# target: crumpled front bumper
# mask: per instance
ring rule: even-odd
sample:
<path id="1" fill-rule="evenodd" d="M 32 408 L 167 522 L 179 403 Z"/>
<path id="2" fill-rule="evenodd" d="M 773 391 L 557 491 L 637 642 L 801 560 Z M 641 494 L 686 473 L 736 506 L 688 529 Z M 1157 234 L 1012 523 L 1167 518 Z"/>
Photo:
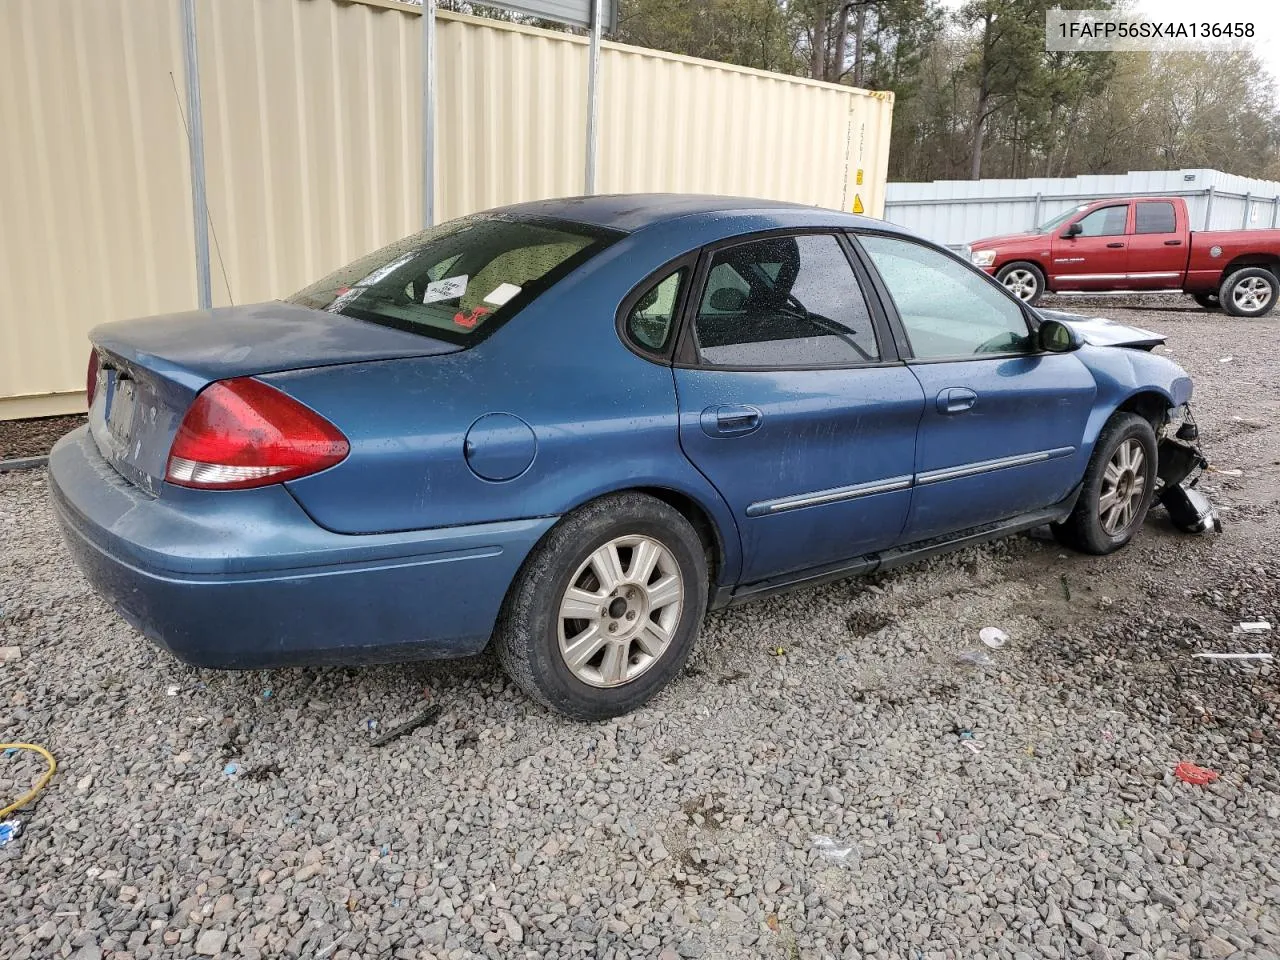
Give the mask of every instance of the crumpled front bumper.
<path id="1" fill-rule="evenodd" d="M 1182 422 L 1172 421 L 1161 432 L 1158 442 L 1158 501 L 1166 508 L 1173 523 L 1180 531 L 1195 534 L 1221 531 L 1221 521 L 1212 503 L 1203 492 L 1195 489 L 1210 464 L 1198 446 L 1198 428 L 1188 406 L 1184 404 Z"/>

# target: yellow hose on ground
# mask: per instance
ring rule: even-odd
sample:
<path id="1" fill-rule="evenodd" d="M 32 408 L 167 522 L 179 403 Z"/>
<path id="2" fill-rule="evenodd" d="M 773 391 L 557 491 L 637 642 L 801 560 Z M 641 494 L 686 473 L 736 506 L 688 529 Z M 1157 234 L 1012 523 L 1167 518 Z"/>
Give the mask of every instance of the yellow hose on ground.
<path id="1" fill-rule="evenodd" d="M 4 743 L 0 745 L 0 750 L 20 749 L 34 752 L 44 757 L 48 764 L 48 769 L 36 782 L 33 788 L 15 802 L 0 810 L 0 819 L 21 808 L 34 799 L 47 785 L 52 778 L 57 769 L 56 760 L 49 751 L 38 745 L 26 743 Z"/>

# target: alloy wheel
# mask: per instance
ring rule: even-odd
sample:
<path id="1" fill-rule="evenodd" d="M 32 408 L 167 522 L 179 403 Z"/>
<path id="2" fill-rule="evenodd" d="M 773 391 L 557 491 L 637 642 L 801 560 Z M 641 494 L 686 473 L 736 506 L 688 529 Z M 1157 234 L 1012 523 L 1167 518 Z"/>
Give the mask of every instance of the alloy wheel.
<path id="1" fill-rule="evenodd" d="M 1265 308 L 1272 298 L 1272 286 L 1263 278 L 1256 276 L 1244 277 L 1234 287 L 1231 293 L 1232 299 L 1236 307 L 1241 310 L 1250 313 L 1257 312 Z"/>
<path id="2" fill-rule="evenodd" d="M 684 581 L 674 555 L 661 542 L 643 535 L 627 535 L 610 540 L 591 553 L 574 574 L 562 598 L 557 619 L 559 650 L 574 678 L 593 687 L 616 687 L 636 679 L 660 660 L 669 647 L 679 623 L 684 600 Z"/>
<path id="3" fill-rule="evenodd" d="M 1116 449 L 1104 471 L 1098 507 L 1099 518 L 1104 531 L 1112 537 L 1122 535 L 1133 523 L 1143 499 L 1146 484 L 1145 465 L 1146 455 L 1141 443 L 1136 439 L 1131 438 L 1126 440 Z"/>
<path id="4" fill-rule="evenodd" d="M 1008 272 L 1003 278 L 1002 283 L 1010 292 L 1021 300 L 1028 301 L 1034 297 L 1038 290 L 1038 281 L 1036 277 L 1030 270 L 1022 269 L 1016 269 Z"/>

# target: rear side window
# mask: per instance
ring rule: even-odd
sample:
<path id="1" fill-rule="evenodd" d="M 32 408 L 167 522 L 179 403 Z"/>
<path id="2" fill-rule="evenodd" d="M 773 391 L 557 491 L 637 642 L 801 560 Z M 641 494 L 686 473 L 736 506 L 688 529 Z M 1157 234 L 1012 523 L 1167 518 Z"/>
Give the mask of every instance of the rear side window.
<path id="1" fill-rule="evenodd" d="M 532 299 L 615 240 L 617 233 L 574 223 L 481 215 L 453 221 L 396 242 L 352 263 L 288 298 L 289 302 L 464 344 L 478 339 L 510 318 Z"/>
<path id="2" fill-rule="evenodd" d="M 834 235 L 802 235 L 767 238 L 719 250 L 714 254 L 693 326 L 699 358 L 706 364 L 741 367 L 846 366 L 879 361 L 880 353 L 867 304 L 846 255 Z"/>
<path id="3" fill-rule="evenodd" d="M 669 342 L 679 301 L 679 293 L 684 280 L 685 270 L 680 269 L 653 285 L 634 305 L 627 316 L 626 325 L 628 335 L 637 345 L 646 350 L 661 352 Z"/>
<path id="4" fill-rule="evenodd" d="M 1173 204 L 1166 202 L 1140 202 L 1136 208 L 1136 234 L 1160 234 L 1176 232 L 1176 219 Z"/>
<path id="5" fill-rule="evenodd" d="M 1116 205 L 1102 208 L 1094 211 L 1079 221 L 1081 229 L 1079 236 L 1089 237 L 1106 236 L 1117 236 L 1125 234 L 1127 217 L 1128 205 Z"/>

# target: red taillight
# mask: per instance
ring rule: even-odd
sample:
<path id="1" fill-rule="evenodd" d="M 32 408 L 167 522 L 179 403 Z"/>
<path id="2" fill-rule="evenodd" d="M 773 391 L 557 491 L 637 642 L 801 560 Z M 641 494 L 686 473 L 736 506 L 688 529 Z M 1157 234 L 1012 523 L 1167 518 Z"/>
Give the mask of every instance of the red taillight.
<path id="1" fill-rule="evenodd" d="M 97 390 L 99 371 L 99 358 L 95 347 L 91 349 L 87 367 L 86 380 L 87 407 L 92 407 L 93 401 Z"/>
<path id="2" fill-rule="evenodd" d="M 165 479 L 176 485 L 205 489 L 240 489 L 274 484 L 308 475 L 338 464 L 349 453 L 349 444 L 337 428 L 309 408 L 276 389 L 250 377 L 212 383 L 198 395 L 182 421 L 170 451 Z"/>

